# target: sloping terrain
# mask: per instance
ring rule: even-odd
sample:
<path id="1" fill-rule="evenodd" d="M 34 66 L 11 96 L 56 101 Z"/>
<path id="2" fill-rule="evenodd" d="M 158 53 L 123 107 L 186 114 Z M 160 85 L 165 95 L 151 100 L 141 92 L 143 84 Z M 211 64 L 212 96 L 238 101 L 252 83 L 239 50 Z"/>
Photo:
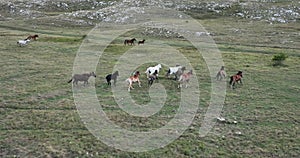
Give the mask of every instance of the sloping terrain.
<path id="1" fill-rule="evenodd" d="M 300 154 L 299 141 L 300 110 L 299 103 L 300 81 L 299 65 L 300 59 L 300 48 L 299 1 L 294 0 L 249 0 L 207 1 L 185 0 L 134 0 L 111 1 L 89 0 L 17 0 L 13 1 L 1 1 L 0 8 L 0 65 L 1 69 L 0 78 L 0 157 L 292 157 L 297 158 Z M 209 105 L 211 82 L 206 64 L 195 48 L 187 41 L 161 28 L 154 30 L 132 30 L 121 35 L 109 44 L 97 66 L 95 80 L 91 80 L 91 84 L 95 83 L 96 92 L 100 103 L 111 122 L 116 124 L 123 128 L 134 131 L 145 131 L 159 128 L 167 124 L 175 115 L 178 108 L 178 97 L 177 83 L 164 77 L 168 67 L 162 67 L 160 82 L 168 91 L 169 96 L 162 110 L 150 118 L 144 118 L 131 116 L 118 107 L 110 87 L 106 85 L 105 77 L 112 69 L 120 57 L 127 51 L 134 48 L 142 48 L 151 42 L 159 40 L 171 46 L 189 59 L 194 68 L 201 87 L 199 109 L 191 125 L 177 140 L 162 148 L 146 152 L 127 152 L 108 146 L 89 132 L 80 117 L 77 108 L 74 104 L 72 86 L 67 83 L 73 72 L 73 64 L 79 48 L 89 32 L 101 21 L 106 21 L 114 23 L 123 23 L 130 22 L 134 17 L 127 18 L 127 14 L 143 12 L 145 6 L 164 8 L 173 8 L 192 16 L 207 30 L 204 35 L 210 35 L 216 43 L 222 55 L 227 75 L 235 74 L 239 69 L 244 72 L 243 85 L 238 85 L 235 90 L 228 88 L 226 92 L 226 98 L 221 115 L 226 121 L 218 121 L 208 135 L 204 137 L 199 137 L 199 130 L 203 122 L 203 117 Z M 151 99 L 146 84 L 148 79 L 141 75 L 142 87 L 136 87 L 131 93 L 132 98 L 138 103 L 148 103 Z M 130 37 L 134 37 L 138 39 L 146 39 L 145 45 L 124 47 L 123 40 Z M 272 57 L 278 53 L 285 53 L 288 57 L 282 66 L 272 67 Z M 15 43 L 31 34 L 38 34 L 40 38 L 21 48 Z M 127 88 L 123 81 L 118 81 L 117 86 Z M 87 41 L 96 51 L 100 46 Z M 149 63 L 138 67 L 142 70 L 154 63 Z M 119 73 L 124 76 L 128 74 Z"/>

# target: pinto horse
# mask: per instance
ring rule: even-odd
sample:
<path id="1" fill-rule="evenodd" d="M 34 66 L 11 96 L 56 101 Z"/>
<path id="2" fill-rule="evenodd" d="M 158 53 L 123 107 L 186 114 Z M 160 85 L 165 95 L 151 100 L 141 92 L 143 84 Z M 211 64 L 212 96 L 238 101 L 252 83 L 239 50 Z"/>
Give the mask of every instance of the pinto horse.
<path id="1" fill-rule="evenodd" d="M 134 38 L 132 39 L 125 39 L 124 41 L 124 45 L 127 45 L 125 44 L 130 45 L 134 45 L 134 41 L 136 41 L 136 39 Z"/>
<path id="2" fill-rule="evenodd" d="M 158 74 L 160 70 L 162 67 L 162 66 L 163 65 L 159 64 L 153 67 L 148 67 L 146 71 L 145 72 L 147 76 L 148 79 L 149 75 L 152 75 L 156 70 L 157 72 L 156 76 L 158 77 Z"/>
<path id="3" fill-rule="evenodd" d="M 39 37 L 36 33 L 36 35 L 32 35 L 28 36 L 25 40 L 31 40 L 31 39 L 35 40 Z"/>
<path id="4" fill-rule="evenodd" d="M 232 89 L 236 88 L 235 87 L 235 83 L 239 83 L 238 82 L 242 84 L 242 80 L 243 74 L 242 76 L 242 71 L 238 71 L 238 73 L 230 77 L 230 79 L 229 83 Z"/>
<path id="5" fill-rule="evenodd" d="M 130 92 L 130 89 L 134 89 L 132 85 L 134 82 L 138 82 L 140 88 L 141 86 L 141 84 L 139 78 L 140 74 L 138 70 L 133 76 L 131 76 L 127 79 L 126 80 L 129 84 L 128 88 L 128 92 Z"/>

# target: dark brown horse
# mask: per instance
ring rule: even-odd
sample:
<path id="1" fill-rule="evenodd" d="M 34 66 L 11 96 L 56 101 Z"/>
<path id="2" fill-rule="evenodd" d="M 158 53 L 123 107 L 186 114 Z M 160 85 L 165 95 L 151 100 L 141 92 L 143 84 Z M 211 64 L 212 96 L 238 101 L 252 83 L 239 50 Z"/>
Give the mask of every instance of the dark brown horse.
<path id="1" fill-rule="evenodd" d="M 238 71 L 238 73 L 230 77 L 230 79 L 229 83 L 232 89 L 236 88 L 235 87 L 235 83 L 239 83 L 238 82 L 242 84 L 242 80 L 243 74 L 242 76 L 242 71 Z"/>
<path id="2" fill-rule="evenodd" d="M 28 36 L 25 40 L 33 40 L 31 39 L 36 40 L 39 36 L 37 34 L 36 35 L 32 35 Z"/>
<path id="3" fill-rule="evenodd" d="M 124 45 L 127 45 L 125 44 L 130 45 L 134 45 L 134 41 L 136 41 L 136 39 L 134 38 L 132 39 L 125 39 L 124 41 Z"/>

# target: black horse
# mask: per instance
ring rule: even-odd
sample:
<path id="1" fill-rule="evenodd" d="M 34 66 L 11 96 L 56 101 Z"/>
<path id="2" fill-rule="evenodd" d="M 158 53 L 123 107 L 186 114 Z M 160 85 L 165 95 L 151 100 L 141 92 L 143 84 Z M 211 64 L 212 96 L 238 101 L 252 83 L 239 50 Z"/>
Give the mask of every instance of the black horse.
<path id="1" fill-rule="evenodd" d="M 134 45 L 134 41 L 136 41 L 136 39 L 134 38 L 132 39 L 125 39 L 124 41 L 124 45 L 127 45 L 125 44 L 130 45 Z"/>
<path id="2" fill-rule="evenodd" d="M 107 83 L 109 85 L 111 85 L 111 80 L 115 81 L 114 82 L 114 86 L 116 86 L 117 77 L 119 76 L 119 72 L 117 71 L 112 74 L 108 74 L 106 77 Z"/>
<path id="3" fill-rule="evenodd" d="M 143 44 L 144 44 L 145 40 L 146 39 L 142 39 L 144 40 L 138 41 L 138 45 Z"/>

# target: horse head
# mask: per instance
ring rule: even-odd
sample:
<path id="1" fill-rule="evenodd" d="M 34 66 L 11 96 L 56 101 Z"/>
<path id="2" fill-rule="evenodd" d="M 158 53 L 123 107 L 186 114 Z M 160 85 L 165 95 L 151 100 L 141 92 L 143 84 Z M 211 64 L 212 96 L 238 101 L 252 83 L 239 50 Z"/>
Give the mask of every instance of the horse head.
<path id="1" fill-rule="evenodd" d="M 96 76 L 95 72 L 91 72 L 90 75 L 91 76 L 97 77 Z"/>
<path id="2" fill-rule="evenodd" d="M 159 69 L 162 68 L 161 64 L 158 64 L 157 66 Z"/>
<path id="3" fill-rule="evenodd" d="M 238 71 L 237 75 L 241 76 L 242 77 L 243 77 L 242 72 L 243 71 Z"/>

